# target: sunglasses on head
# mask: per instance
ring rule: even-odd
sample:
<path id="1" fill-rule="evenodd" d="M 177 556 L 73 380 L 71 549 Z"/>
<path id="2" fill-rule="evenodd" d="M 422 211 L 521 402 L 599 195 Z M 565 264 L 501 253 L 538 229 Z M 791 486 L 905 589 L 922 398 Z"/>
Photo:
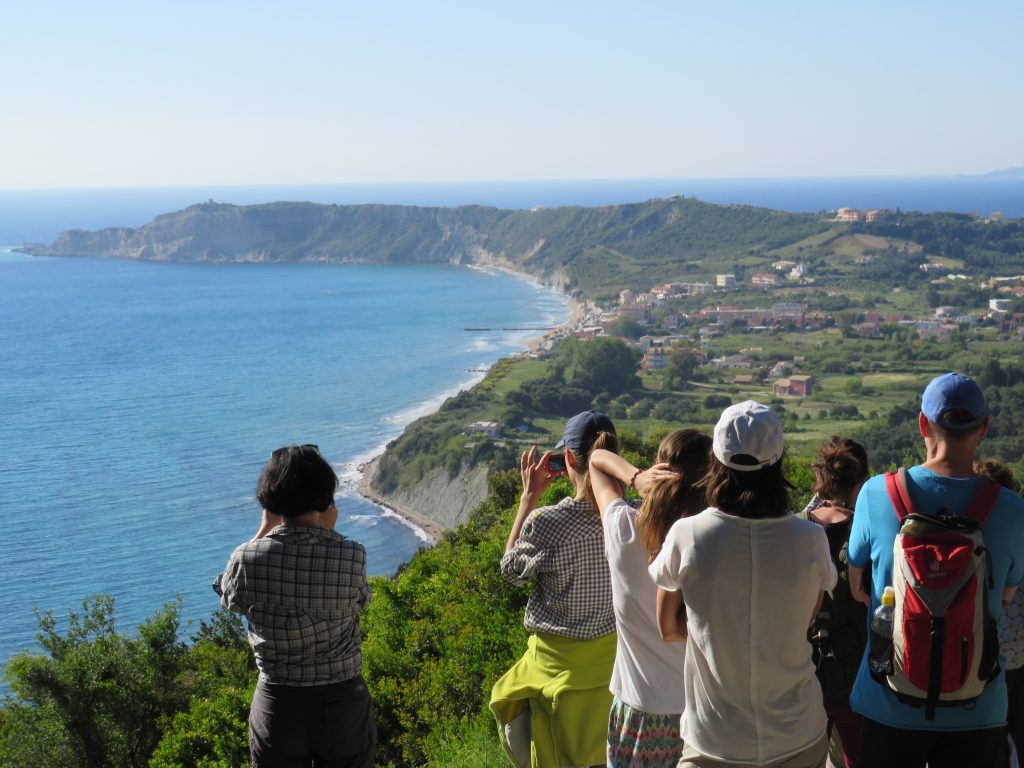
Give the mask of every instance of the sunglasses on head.
<path id="1" fill-rule="evenodd" d="M 305 451 L 310 449 L 319 455 L 319 449 L 318 445 L 312 444 L 302 444 L 304 445 L 287 446 L 277 449 L 272 452 L 272 458 L 275 458 L 292 451 Z"/>

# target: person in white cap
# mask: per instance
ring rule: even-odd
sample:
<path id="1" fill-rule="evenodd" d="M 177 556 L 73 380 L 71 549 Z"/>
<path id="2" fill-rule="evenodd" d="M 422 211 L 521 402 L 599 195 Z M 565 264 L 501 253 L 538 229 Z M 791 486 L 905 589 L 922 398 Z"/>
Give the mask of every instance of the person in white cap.
<path id="1" fill-rule="evenodd" d="M 824 595 L 838 581 L 823 528 L 790 514 L 788 484 L 782 472 L 783 432 L 779 416 L 760 403 L 748 401 L 726 408 L 714 429 L 712 449 L 714 458 L 704 482 L 710 507 L 699 514 L 676 521 L 648 572 L 659 587 L 658 620 L 664 637 L 688 636 L 682 676 L 687 704 L 682 726 L 684 749 L 678 768 L 706 768 L 728 766 L 770 766 L 774 768 L 818 768 L 825 765 L 827 749 L 826 715 L 806 633 Z"/>

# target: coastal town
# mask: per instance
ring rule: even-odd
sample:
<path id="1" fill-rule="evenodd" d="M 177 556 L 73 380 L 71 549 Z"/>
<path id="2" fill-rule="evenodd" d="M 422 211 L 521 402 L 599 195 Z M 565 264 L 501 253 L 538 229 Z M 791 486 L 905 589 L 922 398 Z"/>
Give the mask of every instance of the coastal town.
<path id="1" fill-rule="evenodd" d="M 716 342 L 728 334 L 810 333 L 836 327 L 844 336 L 871 339 L 890 338 L 899 333 L 905 341 L 946 343 L 967 329 L 986 327 L 1005 340 L 1024 341 L 1024 275 L 979 277 L 953 272 L 938 261 L 923 259 L 917 267 L 930 278 L 930 284 L 939 287 L 961 284 L 987 294 L 987 305 L 970 307 L 948 304 L 931 307 L 927 313 L 890 312 L 852 305 L 849 299 L 819 282 L 806 263 L 780 258 L 768 270 L 754 271 L 743 279 L 732 273 L 710 274 L 706 281 L 658 283 L 643 291 L 621 290 L 617 302 L 607 306 L 589 302 L 573 324 L 545 337 L 540 349 L 551 353 L 565 337 L 586 339 L 609 336 L 623 337 L 642 351 L 642 368 L 653 372 L 666 368 L 674 352 L 683 351 L 696 356 L 702 364 L 736 371 L 733 383 L 747 386 L 764 383 L 751 368 L 751 361 L 742 353 L 716 354 Z M 805 357 L 797 353 L 768 367 L 763 378 L 772 380 L 772 392 L 779 397 L 805 397 L 812 393 L 813 377 L 797 372 Z M 836 221 L 875 220 L 889 212 L 839 208 Z M 814 290 L 824 308 L 809 308 L 807 303 L 786 301 L 784 296 L 795 288 Z M 836 297 L 843 310 L 829 311 L 829 297 Z M 877 257 L 868 255 L 859 258 L 859 264 L 869 264 Z M 699 302 L 699 308 L 686 312 Z"/>

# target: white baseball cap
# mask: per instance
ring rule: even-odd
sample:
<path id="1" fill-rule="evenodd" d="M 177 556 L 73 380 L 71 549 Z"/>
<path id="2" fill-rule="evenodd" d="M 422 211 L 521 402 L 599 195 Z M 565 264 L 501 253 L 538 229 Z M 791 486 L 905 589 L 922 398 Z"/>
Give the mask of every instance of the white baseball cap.
<path id="1" fill-rule="evenodd" d="M 720 462 L 736 471 L 756 471 L 780 461 L 783 454 L 783 430 L 781 420 L 769 407 L 755 401 L 750 400 L 730 406 L 724 410 L 714 429 L 713 440 L 713 453 Z M 733 461 L 738 456 L 744 457 L 747 461 Z"/>

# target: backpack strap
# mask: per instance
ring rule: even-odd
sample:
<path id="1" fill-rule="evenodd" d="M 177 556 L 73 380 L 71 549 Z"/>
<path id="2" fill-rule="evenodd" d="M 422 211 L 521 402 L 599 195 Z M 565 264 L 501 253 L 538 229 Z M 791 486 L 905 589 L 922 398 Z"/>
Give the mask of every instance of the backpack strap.
<path id="1" fill-rule="evenodd" d="M 902 467 L 895 471 L 886 472 L 885 477 L 886 489 L 898 519 L 902 522 L 907 516 L 915 511 L 906 484 L 906 470 Z"/>
<path id="2" fill-rule="evenodd" d="M 891 502 L 900 521 L 915 511 L 907 486 L 907 470 L 902 467 L 895 471 L 887 472 L 885 476 L 886 488 Z M 983 525 L 989 515 L 997 503 L 1001 492 L 1001 486 L 988 479 L 984 479 L 982 486 L 976 494 L 964 518 L 973 522 L 979 526 Z"/>
<path id="3" fill-rule="evenodd" d="M 975 496 L 970 507 L 964 517 L 980 526 L 982 526 L 998 501 L 1001 491 L 1001 486 L 993 481 L 986 478 L 978 492 Z"/>

